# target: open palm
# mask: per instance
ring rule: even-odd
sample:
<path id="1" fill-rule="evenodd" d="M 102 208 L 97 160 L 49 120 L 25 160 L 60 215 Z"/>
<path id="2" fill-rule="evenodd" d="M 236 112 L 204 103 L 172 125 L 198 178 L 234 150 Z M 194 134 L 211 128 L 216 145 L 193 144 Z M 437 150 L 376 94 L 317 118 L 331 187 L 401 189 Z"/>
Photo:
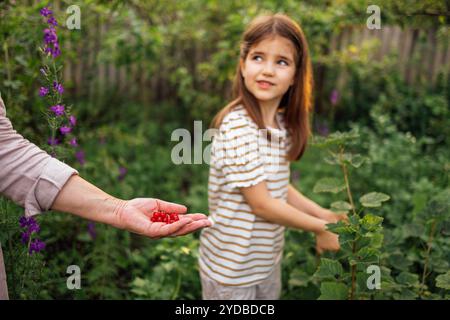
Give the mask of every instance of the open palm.
<path id="1" fill-rule="evenodd" d="M 158 239 L 164 237 L 172 237 L 179 236 L 194 232 L 202 228 L 211 226 L 211 222 L 208 220 L 206 215 L 198 213 L 194 214 L 185 214 L 187 210 L 185 206 L 157 199 L 149 198 L 137 198 L 125 202 L 119 206 L 116 212 L 117 223 L 119 227 L 135 233 L 149 237 L 153 239 Z M 167 224 L 162 222 L 152 222 L 151 219 L 153 212 L 162 211 L 170 213 L 178 213 L 180 220 L 171 224 Z"/>

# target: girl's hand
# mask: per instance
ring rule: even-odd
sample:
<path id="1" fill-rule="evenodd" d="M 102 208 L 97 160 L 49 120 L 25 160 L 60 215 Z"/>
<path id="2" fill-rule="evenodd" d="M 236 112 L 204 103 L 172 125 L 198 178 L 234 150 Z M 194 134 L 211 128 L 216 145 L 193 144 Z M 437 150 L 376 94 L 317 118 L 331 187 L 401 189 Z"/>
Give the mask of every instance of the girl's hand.
<path id="1" fill-rule="evenodd" d="M 322 254 L 324 250 L 331 251 L 338 251 L 340 248 L 338 237 L 336 234 L 329 231 L 323 231 L 316 233 L 316 249 L 319 254 Z"/>
<path id="2" fill-rule="evenodd" d="M 117 227 L 155 239 L 166 237 L 170 237 L 181 236 L 198 230 L 202 228 L 211 226 L 211 223 L 204 214 L 185 214 L 186 210 L 185 206 L 156 199 L 148 198 L 138 198 L 128 201 L 119 201 L 116 206 L 115 213 Z M 155 211 L 164 211 L 172 213 L 178 213 L 180 220 L 170 224 L 166 224 L 162 222 L 152 222 L 150 219 Z"/>
<path id="3" fill-rule="evenodd" d="M 329 210 L 325 210 L 321 213 L 320 218 L 324 220 L 325 220 L 329 223 L 336 223 L 342 220 L 343 222 L 348 221 L 348 217 L 347 214 L 342 214 L 334 213 L 333 211 Z"/>

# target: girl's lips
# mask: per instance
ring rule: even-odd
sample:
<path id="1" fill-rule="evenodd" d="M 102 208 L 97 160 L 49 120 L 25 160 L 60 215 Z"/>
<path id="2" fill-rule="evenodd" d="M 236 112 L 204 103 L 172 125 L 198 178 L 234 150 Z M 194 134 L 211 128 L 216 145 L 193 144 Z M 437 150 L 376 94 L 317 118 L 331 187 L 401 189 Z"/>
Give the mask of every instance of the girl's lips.
<path id="1" fill-rule="evenodd" d="M 258 87 L 260 87 L 262 89 L 267 89 L 274 85 L 274 84 L 271 83 L 266 81 L 257 81 Z"/>

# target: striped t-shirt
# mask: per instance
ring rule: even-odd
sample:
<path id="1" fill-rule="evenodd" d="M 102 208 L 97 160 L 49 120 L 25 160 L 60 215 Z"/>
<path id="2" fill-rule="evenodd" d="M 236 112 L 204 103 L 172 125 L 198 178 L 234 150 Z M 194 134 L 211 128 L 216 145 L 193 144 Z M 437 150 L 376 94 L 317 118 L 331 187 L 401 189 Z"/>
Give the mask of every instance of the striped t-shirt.
<path id="1" fill-rule="evenodd" d="M 272 223 L 255 215 L 240 190 L 241 187 L 248 187 L 264 181 L 272 197 L 287 201 L 287 197 L 290 171 L 286 157 L 287 151 L 290 146 L 282 115 L 277 113 L 278 127 L 260 131 L 243 106 L 238 106 L 225 116 L 212 142 L 208 191 L 209 209 L 210 218 L 214 224 L 209 228 L 203 229 L 200 237 L 199 266 L 202 273 L 223 285 L 232 286 L 249 286 L 257 284 L 268 277 L 281 258 L 284 244 L 284 226 Z M 266 140 L 268 130 L 271 134 L 272 140 Z"/>

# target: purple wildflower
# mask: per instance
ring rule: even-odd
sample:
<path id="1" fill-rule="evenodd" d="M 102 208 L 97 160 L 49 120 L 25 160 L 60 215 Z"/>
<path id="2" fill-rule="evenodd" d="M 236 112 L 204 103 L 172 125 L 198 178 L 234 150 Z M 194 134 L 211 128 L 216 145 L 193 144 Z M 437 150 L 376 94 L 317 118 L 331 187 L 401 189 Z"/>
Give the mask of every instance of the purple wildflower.
<path id="1" fill-rule="evenodd" d="M 52 55 L 54 57 L 60 56 L 61 52 L 59 46 L 58 40 L 55 28 L 51 27 L 49 28 L 44 29 L 44 34 L 45 52 Z"/>
<path id="2" fill-rule="evenodd" d="M 70 141 L 70 145 L 74 147 L 77 147 L 78 145 L 76 138 L 72 138 Z"/>
<path id="3" fill-rule="evenodd" d="M 49 137 L 47 141 L 48 145 L 53 146 L 60 144 L 60 143 L 59 139 L 51 137 Z"/>
<path id="4" fill-rule="evenodd" d="M 34 239 L 30 244 L 29 253 L 30 255 L 36 252 L 36 253 L 42 251 L 44 248 L 45 250 L 45 243 L 38 239 Z"/>
<path id="5" fill-rule="evenodd" d="M 39 95 L 42 97 L 47 95 L 49 93 L 49 89 L 45 87 L 40 87 L 39 91 Z"/>
<path id="6" fill-rule="evenodd" d="M 330 95 L 330 101 L 332 105 L 333 106 L 334 106 L 338 103 L 340 95 L 339 97 L 339 91 L 335 89 L 334 88 Z"/>
<path id="7" fill-rule="evenodd" d="M 77 159 L 82 166 L 84 165 L 86 161 L 85 160 L 85 154 L 83 150 L 78 150 L 80 151 L 77 151 L 75 155 Z"/>
<path id="8" fill-rule="evenodd" d="M 35 224 L 31 224 L 28 229 L 30 233 L 39 233 L 40 229 L 40 227 L 36 222 Z"/>
<path id="9" fill-rule="evenodd" d="M 321 124 L 318 124 L 316 127 L 316 129 L 319 135 L 324 136 L 328 136 L 328 135 L 330 132 L 330 130 L 327 124 L 325 123 Z"/>
<path id="10" fill-rule="evenodd" d="M 54 44 L 58 39 L 57 40 L 57 36 L 56 32 L 54 28 L 48 28 L 44 29 L 44 41 L 46 45 Z"/>
<path id="11" fill-rule="evenodd" d="M 32 217 L 27 218 L 26 216 L 22 216 L 19 220 L 20 227 L 24 230 L 23 231 L 21 235 L 21 242 L 24 244 L 28 244 L 30 240 L 33 233 L 39 233 L 40 229 L 40 227 L 37 221 Z M 44 249 L 45 247 L 45 243 L 37 239 L 33 239 L 30 245 L 29 251 L 31 255 L 34 252 L 38 252 Z"/>
<path id="12" fill-rule="evenodd" d="M 75 127 L 77 122 L 77 120 L 75 116 L 71 115 L 69 118 L 69 121 L 72 127 Z"/>
<path id="13" fill-rule="evenodd" d="M 88 232 L 91 237 L 91 238 L 95 240 L 97 235 L 96 233 L 96 229 L 95 224 L 94 222 L 89 222 L 88 225 L 87 230 L 88 228 Z"/>
<path id="14" fill-rule="evenodd" d="M 65 113 L 64 112 L 65 109 L 63 105 L 54 105 L 56 106 L 51 106 L 50 109 L 56 116 L 61 116 Z"/>
<path id="15" fill-rule="evenodd" d="M 38 224 L 34 217 L 30 217 L 22 216 L 19 220 L 19 224 L 21 228 L 25 228 L 33 225 L 37 225 Z"/>
<path id="16" fill-rule="evenodd" d="M 54 89 L 59 93 L 62 94 L 64 92 L 64 88 L 63 88 L 62 84 L 58 83 L 55 81 L 54 80 L 53 85 Z"/>
<path id="17" fill-rule="evenodd" d="M 27 244 L 28 243 L 31 236 L 31 235 L 32 234 L 27 231 L 26 231 L 22 233 L 21 236 L 21 241 L 23 244 Z"/>
<path id="18" fill-rule="evenodd" d="M 29 223 L 29 218 L 25 217 L 27 216 L 22 216 L 21 218 L 20 216 L 19 223 L 20 227 L 23 228 L 27 227 Z"/>
<path id="19" fill-rule="evenodd" d="M 60 128 L 60 133 L 63 135 L 65 135 L 71 132 L 72 130 L 72 128 L 67 126 L 63 126 L 61 127 Z"/>
<path id="20" fill-rule="evenodd" d="M 124 179 L 127 173 L 127 169 L 124 167 L 119 167 L 119 173 L 118 180 L 121 181 Z"/>
<path id="21" fill-rule="evenodd" d="M 58 26 L 57 20 L 52 16 L 47 20 L 47 22 L 49 25 Z"/>
<path id="22" fill-rule="evenodd" d="M 53 12 L 49 9 L 46 7 L 45 7 L 40 10 L 40 14 L 44 17 L 50 16 Z"/>
<path id="23" fill-rule="evenodd" d="M 52 55 L 54 58 L 58 57 L 61 53 L 61 52 L 59 48 L 59 44 L 57 43 L 54 44 L 54 48 L 52 54 Z"/>

